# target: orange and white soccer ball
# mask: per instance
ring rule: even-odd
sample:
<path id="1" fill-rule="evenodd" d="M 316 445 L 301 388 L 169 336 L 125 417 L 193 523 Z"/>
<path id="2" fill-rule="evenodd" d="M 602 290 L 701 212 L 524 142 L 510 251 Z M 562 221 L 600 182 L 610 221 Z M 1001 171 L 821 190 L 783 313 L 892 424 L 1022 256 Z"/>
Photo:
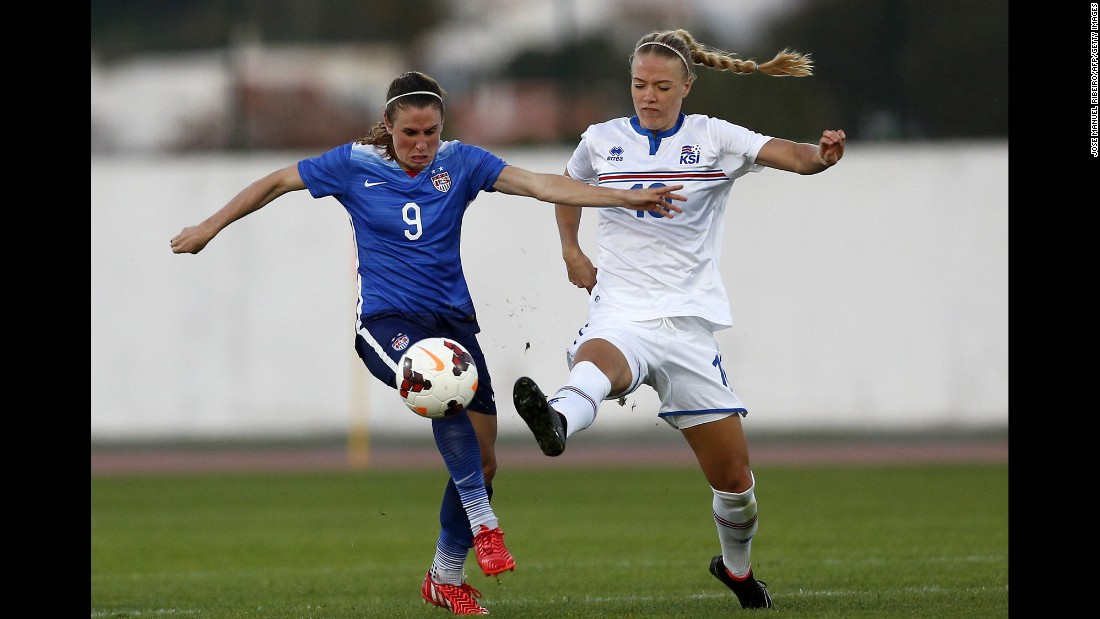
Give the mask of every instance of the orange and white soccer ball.
<path id="1" fill-rule="evenodd" d="M 435 419 L 444 418 L 462 411 L 474 397 L 478 384 L 478 372 L 471 355 L 459 343 L 447 338 L 436 337 L 421 340 L 409 346 L 399 360 L 398 371 L 399 392 L 405 403 L 413 412 L 423 417 Z"/>

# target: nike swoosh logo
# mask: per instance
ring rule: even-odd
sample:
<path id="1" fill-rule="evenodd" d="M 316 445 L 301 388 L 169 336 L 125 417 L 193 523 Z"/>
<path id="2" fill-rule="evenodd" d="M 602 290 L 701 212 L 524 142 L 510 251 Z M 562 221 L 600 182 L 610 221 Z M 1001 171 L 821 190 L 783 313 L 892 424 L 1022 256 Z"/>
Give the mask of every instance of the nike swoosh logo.
<path id="1" fill-rule="evenodd" d="M 387 182 L 375 182 L 373 183 L 368 180 L 364 182 L 364 187 L 368 187 L 367 188 L 378 185 L 384 184 Z"/>
<path id="2" fill-rule="evenodd" d="M 433 371 L 440 371 L 444 369 L 444 365 L 442 361 L 436 356 L 428 350 L 424 348 L 420 347 L 422 351 L 434 361 L 436 365 Z"/>

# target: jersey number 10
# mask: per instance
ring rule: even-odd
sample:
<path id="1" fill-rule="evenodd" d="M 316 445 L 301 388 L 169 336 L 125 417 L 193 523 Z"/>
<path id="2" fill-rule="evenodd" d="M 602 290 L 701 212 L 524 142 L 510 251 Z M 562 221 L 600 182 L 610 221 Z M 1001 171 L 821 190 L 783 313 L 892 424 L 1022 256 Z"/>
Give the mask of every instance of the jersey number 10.
<path id="1" fill-rule="evenodd" d="M 657 218 L 665 218 L 663 214 L 657 212 L 640 210 L 636 210 L 636 217 L 641 218 L 647 214 L 652 217 Z M 654 183 L 648 186 L 649 188 L 664 187 L 667 185 L 663 183 Z M 638 183 L 631 187 L 632 190 L 643 188 L 643 184 Z M 673 200 L 666 198 L 665 201 L 671 204 Z"/>

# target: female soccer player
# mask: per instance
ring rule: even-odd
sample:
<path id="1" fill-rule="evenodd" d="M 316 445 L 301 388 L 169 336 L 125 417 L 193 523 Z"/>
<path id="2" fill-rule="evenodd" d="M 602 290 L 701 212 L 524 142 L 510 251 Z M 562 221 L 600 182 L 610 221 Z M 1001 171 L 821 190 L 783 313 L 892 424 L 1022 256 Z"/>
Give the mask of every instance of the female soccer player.
<path id="1" fill-rule="evenodd" d="M 636 115 L 593 125 L 585 131 L 566 168 L 565 176 L 608 187 L 656 187 L 682 182 L 691 207 L 675 220 L 643 211 L 601 210 L 596 238 L 600 247 L 598 271 L 577 242 L 581 210 L 562 204 L 555 209 L 569 280 L 590 293 L 588 321 L 569 349 L 570 378 L 548 400 L 533 380 L 522 376 L 513 387 L 514 404 L 547 456 L 562 454 L 567 437 L 592 425 L 602 400 L 620 398 L 645 384 L 655 389 L 661 400 L 659 416 L 683 434 L 710 485 L 721 553 L 710 560 L 709 572 L 734 592 L 743 608 L 771 608 L 772 600 L 765 583 L 756 580 L 750 566 L 751 541 L 758 527 L 754 480 L 741 419 L 748 411 L 728 384 L 714 332 L 732 325 L 728 299 L 718 267 L 725 208 L 734 179 L 766 167 L 802 174 L 817 174 L 836 164 L 843 155 L 846 134 L 839 130 L 825 130 L 817 145 L 766 136 L 717 118 L 680 112 L 695 80 L 693 63 L 740 74 L 756 72 L 776 76 L 804 76 L 812 73 L 809 58 L 785 51 L 762 65 L 700 44 L 685 30 L 651 32 L 639 40 L 631 57 L 631 91 Z"/>
<path id="2" fill-rule="evenodd" d="M 478 564 L 487 577 L 514 569 L 515 561 L 503 543 L 503 533 L 490 503 L 492 478 L 496 470 L 497 411 L 484 354 L 475 336 L 480 330 L 459 255 L 461 226 L 468 205 L 483 190 L 532 197 L 545 202 L 600 207 L 626 206 L 671 217 L 683 210 L 671 203 L 684 197 L 673 193 L 684 185 L 631 190 L 595 187 L 554 174 L 540 174 L 510 165 L 483 149 L 456 141 L 440 141 L 445 117 L 443 91 L 433 78 L 417 71 L 398 76 L 389 87 L 383 116 L 366 137 L 277 170 L 250 184 L 204 222 L 185 228 L 170 241 L 173 253 L 198 253 L 225 227 L 288 192 L 307 189 L 315 199 L 333 195 L 347 211 L 354 231 L 359 285 L 355 348 L 369 372 L 385 384 L 397 390 L 396 362 L 408 345 L 427 337 L 446 337 L 460 342 L 473 357 L 480 377 L 476 396 L 463 413 L 431 421 L 435 441 L 450 476 L 440 508 L 441 526 L 435 556 L 421 587 L 424 599 L 458 614 L 488 614 L 476 599 L 482 594 L 465 582 L 464 563 L 473 546 Z"/>

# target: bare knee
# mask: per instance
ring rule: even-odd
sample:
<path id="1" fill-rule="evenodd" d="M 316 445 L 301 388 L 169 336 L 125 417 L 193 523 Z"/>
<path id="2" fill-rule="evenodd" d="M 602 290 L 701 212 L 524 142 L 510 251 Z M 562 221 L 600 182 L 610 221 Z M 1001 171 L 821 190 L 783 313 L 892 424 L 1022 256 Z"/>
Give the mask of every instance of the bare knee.
<path id="1" fill-rule="evenodd" d="M 684 428 L 680 431 L 693 450 L 702 471 L 711 487 L 718 491 L 737 493 L 745 492 L 754 484 L 749 462 L 748 448 L 739 416 L 731 415 L 718 420 Z"/>
<path id="2" fill-rule="evenodd" d="M 703 471 L 707 479 L 712 488 L 723 492 L 742 493 L 753 487 L 753 477 L 751 471 L 747 465 L 745 466 L 735 466 L 715 471 Z"/>
<path id="3" fill-rule="evenodd" d="M 608 341 L 600 338 L 596 338 L 587 341 L 580 346 L 574 359 L 574 364 L 586 361 L 593 363 L 606 375 L 612 386 L 611 391 L 612 394 L 624 391 L 633 384 L 633 375 L 627 359 L 617 347 Z"/>

